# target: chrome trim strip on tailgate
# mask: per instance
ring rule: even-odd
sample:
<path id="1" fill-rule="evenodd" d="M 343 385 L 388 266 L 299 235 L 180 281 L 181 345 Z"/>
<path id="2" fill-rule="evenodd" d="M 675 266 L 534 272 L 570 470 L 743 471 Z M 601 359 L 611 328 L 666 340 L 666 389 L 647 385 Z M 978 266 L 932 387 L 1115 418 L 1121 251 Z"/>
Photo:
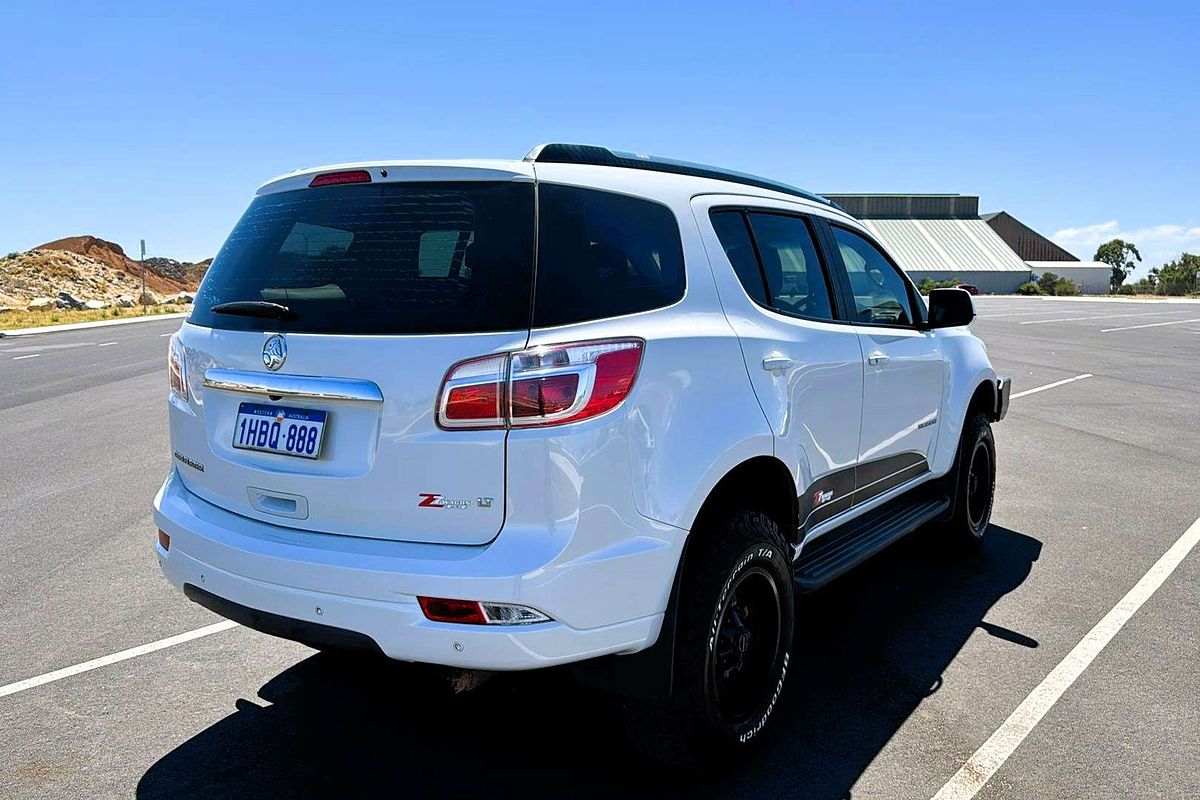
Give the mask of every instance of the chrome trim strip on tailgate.
<path id="1" fill-rule="evenodd" d="M 216 368 L 206 370 L 203 384 L 205 388 L 261 395 L 276 398 L 286 397 L 319 400 L 368 402 L 382 403 L 384 398 L 380 389 L 374 382 L 356 379 L 284 375 L 240 371 Z"/>

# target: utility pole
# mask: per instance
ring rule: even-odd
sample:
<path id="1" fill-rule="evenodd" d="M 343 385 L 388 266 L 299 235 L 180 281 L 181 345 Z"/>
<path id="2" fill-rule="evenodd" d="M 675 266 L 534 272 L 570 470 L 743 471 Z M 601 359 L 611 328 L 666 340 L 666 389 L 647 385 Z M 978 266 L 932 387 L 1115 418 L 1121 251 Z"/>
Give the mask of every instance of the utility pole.
<path id="1" fill-rule="evenodd" d="M 140 239 L 140 255 L 141 277 L 141 295 L 139 298 L 139 303 L 143 308 L 143 313 L 145 310 L 145 298 L 146 292 L 145 269 L 144 263 L 146 251 L 145 239 Z"/>

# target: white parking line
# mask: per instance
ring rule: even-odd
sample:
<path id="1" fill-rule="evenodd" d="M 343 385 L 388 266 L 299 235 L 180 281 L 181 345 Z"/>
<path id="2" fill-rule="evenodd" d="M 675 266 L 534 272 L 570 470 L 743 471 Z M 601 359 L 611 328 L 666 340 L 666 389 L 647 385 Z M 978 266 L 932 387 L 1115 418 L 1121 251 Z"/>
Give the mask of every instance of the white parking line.
<path id="1" fill-rule="evenodd" d="M 39 357 L 42 354 L 32 354 L 14 357 L 12 360 L 20 360 Z"/>
<path id="2" fill-rule="evenodd" d="M 1020 322 L 1019 325 L 1042 324 L 1099 319 L 1126 317 L 1153 316 L 1161 316 L 1188 313 L 1187 311 L 1174 311 L 1170 312 L 1148 312 L 1088 316 L 1076 317 L 1070 317 Z"/>
<path id="3" fill-rule="evenodd" d="M 1045 385 L 1026 390 L 1011 395 L 1010 400 L 1033 394 L 1084 379 L 1093 377 L 1093 374 L 1088 373 L 1061 380 Z"/>
<path id="4" fill-rule="evenodd" d="M 166 333 L 160 334 L 160 338 L 172 336 L 175 332 L 168 332 Z"/>
<path id="5" fill-rule="evenodd" d="M 139 646 L 13 683 L 0 686 L 0 698 L 32 688 L 143 655 L 237 627 L 237 623 L 227 620 Z"/>
<path id="6" fill-rule="evenodd" d="M 112 342 L 108 342 L 102 343 L 97 345 L 97 347 L 103 347 L 112 346 L 117 344 L 120 342 L 114 341 L 110 341 Z"/>
<path id="7" fill-rule="evenodd" d="M 1197 519 L 1172 546 L 1107 614 L 1088 633 L 1022 702 L 993 734 L 934 796 L 933 800 L 967 800 L 973 798 L 1010 756 L 1050 709 L 1129 620 L 1166 580 L 1200 540 L 1200 519 Z"/>
<path id="8" fill-rule="evenodd" d="M 1147 324 L 1106 329 L 1103 329 L 1099 332 L 1109 332 L 1129 330 L 1133 329 L 1146 328 L 1189 323 L 1200 322 L 1200 318 L 1194 319 L 1164 322 Z"/>
<path id="9" fill-rule="evenodd" d="M 1057 311 L 1062 311 L 1066 309 L 1045 309 L 1037 311 L 1031 311 L 991 314 L 979 314 L 979 319 L 992 319 L 1004 317 L 1025 316 L 1040 315 Z"/>

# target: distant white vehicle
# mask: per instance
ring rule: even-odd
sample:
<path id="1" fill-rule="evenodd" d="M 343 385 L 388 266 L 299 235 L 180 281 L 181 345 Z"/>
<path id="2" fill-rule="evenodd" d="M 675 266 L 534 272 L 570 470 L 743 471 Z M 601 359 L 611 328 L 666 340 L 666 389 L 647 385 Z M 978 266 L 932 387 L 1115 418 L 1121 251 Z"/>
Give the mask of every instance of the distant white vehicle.
<path id="1" fill-rule="evenodd" d="M 264 184 L 207 273 L 188 320 L 169 344 L 170 422 L 174 467 L 154 501 L 161 569 L 190 599 L 250 627 L 321 648 L 363 648 L 400 660 L 479 670 L 524 670 L 575 662 L 580 676 L 624 693 L 634 738 L 672 762 L 711 769 L 751 747 L 772 715 L 792 659 L 793 593 L 818 588 L 922 524 L 939 521 L 950 544 L 979 542 L 992 511 L 996 455 L 989 424 L 1004 417 L 1010 392 L 967 327 L 975 312 L 966 291 L 931 291 L 929 305 L 862 225 L 824 199 L 763 178 L 586 146 L 545 144 L 521 161 L 374 162 L 299 171 Z"/>

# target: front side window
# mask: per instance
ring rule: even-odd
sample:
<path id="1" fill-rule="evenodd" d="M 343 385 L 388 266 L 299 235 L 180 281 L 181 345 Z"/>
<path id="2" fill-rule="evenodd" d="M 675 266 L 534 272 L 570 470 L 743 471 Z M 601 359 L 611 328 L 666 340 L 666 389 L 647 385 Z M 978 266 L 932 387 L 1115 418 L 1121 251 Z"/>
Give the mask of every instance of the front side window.
<path id="1" fill-rule="evenodd" d="M 537 266 L 533 327 L 561 325 L 635 313 L 665 307 L 681 299 L 684 292 L 684 260 L 678 224 L 672 211 L 660 203 L 610 192 L 552 184 L 539 185 Z"/>
<path id="2" fill-rule="evenodd" d="M 875 245 L 863 237 L 845 228 L 831 225 L 853 292 L 858 322 L 897 326 L 911 326 L 915 320 L 907 283 L 897 269 Z"/>
<path id="3" fill-rule="evenodd" d="M 830 291 L 810 227 L 804 218 L 765 213 L 750 213 L 748 216 L 762 265 L 771 307 L 788 314 L 821 320 L 834 320 Z"/>

